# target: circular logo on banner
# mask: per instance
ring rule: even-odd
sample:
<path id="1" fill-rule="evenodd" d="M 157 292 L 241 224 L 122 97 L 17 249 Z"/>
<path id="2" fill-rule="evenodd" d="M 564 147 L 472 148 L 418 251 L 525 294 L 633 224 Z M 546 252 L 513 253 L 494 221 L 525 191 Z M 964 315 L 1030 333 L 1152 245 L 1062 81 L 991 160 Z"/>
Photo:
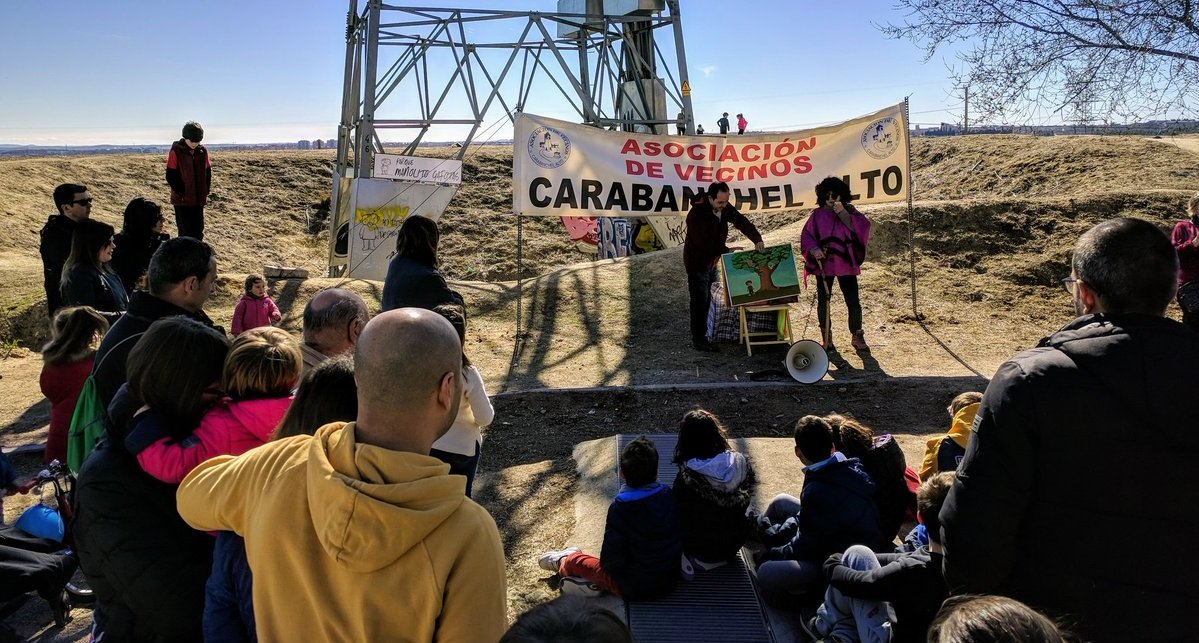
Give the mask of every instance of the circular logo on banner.
<path id="1" fill-rule="evenodd" d="M 861 137 L 861 144 L 865 152 L 875 159 L 883 159 L 892 155 L 899 147 L 902 132 L 900 131 L 899 124 L 894 117 L 886 117 L 873 122 L 867 126 Z"/>
<path id="2" fill-rule="evenodd" d="M 551 169 L 560 167 L 566 162 L 571 150 L 571 143 L 569 138 L 559 130 L 545 126 L 536 128 L 529 138 L 527 146 L 529 156 L 534 163 L 544 168 Z"/>

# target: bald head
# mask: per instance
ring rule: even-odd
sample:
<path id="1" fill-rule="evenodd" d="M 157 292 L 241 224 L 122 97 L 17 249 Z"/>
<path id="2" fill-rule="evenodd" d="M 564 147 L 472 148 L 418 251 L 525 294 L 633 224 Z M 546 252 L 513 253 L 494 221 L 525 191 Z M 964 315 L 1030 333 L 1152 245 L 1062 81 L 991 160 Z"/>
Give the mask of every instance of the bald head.
<path id="1" fill-rule="evenodd" d="M 374 421 L 367 433 L 374 434 L 387 426 L 420 432 L 430 430 L 430 443 L 448 430 L 457 414 L 461 393 L 462 347 L 454 327 L 440 315 L 424 309 L 405 308 L 382 313 L 371 320 L 364 328 L 355 348 L 355 377 L 358 387 L 360 425 L 365 415 Z"/>
<path id="2" fill-rule="evenodd" d="M 303 315 L 303 338 L 305 344 L 323 354 L 330 357 L 346 353 L 352 350 L 369 318 L 369 314 L 366 303 L 357 293 L 341 288 L 329 288 L 319 292 L 306 304 Z"/>

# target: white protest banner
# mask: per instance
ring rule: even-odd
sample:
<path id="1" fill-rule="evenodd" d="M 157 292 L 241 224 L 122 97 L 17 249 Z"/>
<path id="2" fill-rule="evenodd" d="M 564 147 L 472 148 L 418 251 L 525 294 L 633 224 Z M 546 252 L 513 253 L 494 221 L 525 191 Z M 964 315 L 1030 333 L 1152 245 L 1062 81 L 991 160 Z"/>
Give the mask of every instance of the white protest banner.
<path id="1" fill-rule="evenodd" d="M 402 223 L 410 216 L 422 216 L 437 221 L 458 189 L 454 187 L 374 179 L 358 179 L 354 181 L 352 207 L 353 216 L 350 221 L 348 239 L 348 277 L 384 281 L 390 260 L 395 253 L 395 238 Z"/>
<path id="2" fill-rule="evenodd" d="M 516 214 L 562 216 L 630 216 L 665 215 L 688 211 L 692 199 L 714 181 L 726 181 L 732 190 L 731 200 L 740 212 L 748 214 L 814 207 L 814 186 L 826 177 L 835 175 L 847 181 L 858 205 L 906 200 L 910 183 L 907 176 L 908 132 L 903 103 L 836 125 L 794 132 L 736 136 L 666 136 L 618 132 L 527 114 L 518 116 L 515 127 L 513 174 L 513 207 Z"/>
<path id="3" fill-rule="evenodd" d="M 373 178 L 398 180 L 425 183 L 460 185 L 462 176 L 462 161 L 454 159 L 443 159 L 384 154 L 378 154 L 374 156 L 373 171 Z"/>

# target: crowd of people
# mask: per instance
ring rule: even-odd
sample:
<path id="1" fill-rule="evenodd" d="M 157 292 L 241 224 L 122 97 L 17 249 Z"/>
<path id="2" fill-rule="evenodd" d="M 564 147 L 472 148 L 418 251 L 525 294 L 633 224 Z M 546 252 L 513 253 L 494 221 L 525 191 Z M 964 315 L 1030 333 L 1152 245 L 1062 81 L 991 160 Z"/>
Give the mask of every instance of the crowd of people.
<path id="1" fill-rule="evenodd" d="M 467 311 L 438 268 L 438 229 L 431 220 L 412 216 L 401 225 L 377 316 L 352 290 L 325 288 L 305 302 L 301 338 L 273 326 L 283 318 L 261 275 L 249 275 L 233 316 L 233 340 L 204 312 L 219 270 L 213 246 L 181 230 L 199 220 L 164 239 L 161 207 L 142 197 L 129 202 L 121 234 L 90 216 L 92 198 L 84 185 L 63 184 L 53 194 L 59 211 L 47 224 L 42 247 L 52 328 L 41 385 L 53 404 L 46 459 L 62 459 L 79 396 L 94 396 L 107 420 L 79 469 L 72 530 L 78 561 L 96 597 L 91 637 L 96 641 L 402 640 L 510 640 L 632 640 L 624 624 L 570 595 L 537 608 L 508 627 L 505 555 L 494 519 L 471 499 L 485 427 L 495 418 L 483 378 L 464 353 Z M 929 439 L 920 467 L 908 467 L 897 441 L 846 414 L 800 417 L 792 433 L 804 485 L 755 508 L 759 472 L 731 443 L 726 424 L 708 410 L 692 409 L 679 420 L 674 481 L 658 481 L 659 454 L 652 439 L 637 438 L 620 455 L 621 490 L 609 507 L 599 555 L 570 547 L 541 555 L 537 564 L 556 575 L 563 594 L 652 600 L 750 549 L 760 590 L 771 603 L 805 611 L 804 626 L 814 639 L 849 641 L 983 641 L 1000 631 L 1013 640 L 1185 640 L 1190 632 L 1181 615 L 1198 601 L 1188 547 L 1199 534 L 1193 509 L 1168 491 L 1199 483 L 1190 464 L 1199 451 L 1187 402 L 1199 359 L 1194 310 L 1184 307 L 1185 326 L 1165 317 L 1170 301 L 1189 302 L 1199 259 L 1199 195 L 1171 237 L 1145 221 L 1117 218 L 1092 227 L 1076 244 L 1066 285 L 1078 318 L 1001 366 L 984 393 L 964 392 L 950 403 L 947 433 Z M 835 281 L 846 298 L 854 349 L 867 351 L 855 292 L 871 222 L 853 207 L 845 183 L 829 178 L 816 190 L 821 202 L 800 242 L 821 283 L 824 345 L 832 347 L 827 298 Z M 761 234 L 728 203 L 729 186 L 715 183 L 693 206 L 685 255 L 692 300 L 692 341 L 706 351 L 695 326 L 712 281 L 712 255 L 724 250 L 730 223 L 762 248 Z M 207 156 L 182 161 L 182 147 L 168 170 L 184 175 L 183 187 L 211 184 Z M 185 129 L 182 146 L 194 152 L 203 133 Z"/>
<path id="2" fill-rule="evenodd" d="M 685 111 L 679 111 L 676 117 L 675 126 L 677 135 L 682 136 L 686 134 L 688 120 Z M 731 127 L 728 112 L 723 112 L 721 116 L 717 119 L 717 129 L 720 135 L 728 135 Z M 748 121 L 742 113 L 736 114 L 737 135 L 744 135 L 748 127 Z M 702 124 L 696 123 L 695 135 L 702 135 L 706 133 Z"/>
<path id="3" fill-rule="evenodd" d="M 1180 223 L 1172 238 L 1142 219 L 1110 219 L 1086 231 L 1074 248 L 1071 276 L 1063 280 L 1078 316 L 1060 330 L 1002 365 L 984 393 L 964 392 L 950 402 L 948 433 L 928 440 L 919 472 L 908 468 L 892 439 L 841 415 L 800 417 L 794 430 L 795 454 L 805 468 L 800 496 L 778 495 L 758 515 L 739 502 L 755 477 L 743 460 L 730 455 L 723 425 L 704 410 L 687 413 L 679 427 L 678 448 L 693 444 L 695 427 L 710 424 L 711 444 L 688 461 L 675 454 L 680 471 L 672 488 L 657 481 L 658 452 L 644 437 L 629 444 L 619 458 L 623 488 L 610 507 L 603 545 L 598 557 L 570 548 L 545 553 L 538 564 L 560 576 L 563 594 L 615 593 L 636 600 L 662 595 L 678 582 L 731 559 L 744 543 L 753 549 L 759 587 L 766 599 L 790 608 L 814 607 L 804 626 L 814 640 L 858 641 L 981 640 L 1187 641 L 1190 628 L 1177 615 L 1199 602 L 1188 547 L 1199 534 L 1194 510 L 1168 492 L 1199 482 L 1190 463 L 1199 453 L 1187 395 L 1199 373 L 1199 334 L 1165 315 L 1179 288 L 1179 266 L 1188 245 L 1195 246 L 1191 222 Z M 914 517 L 920 523 L 897 544 L 899 524 Z M 1114 545 L 1107 535 L 1115 529 L 1126 546 Z M 1152 543 L 1153 555 L 1142 554 L 1140 543 Z"/>

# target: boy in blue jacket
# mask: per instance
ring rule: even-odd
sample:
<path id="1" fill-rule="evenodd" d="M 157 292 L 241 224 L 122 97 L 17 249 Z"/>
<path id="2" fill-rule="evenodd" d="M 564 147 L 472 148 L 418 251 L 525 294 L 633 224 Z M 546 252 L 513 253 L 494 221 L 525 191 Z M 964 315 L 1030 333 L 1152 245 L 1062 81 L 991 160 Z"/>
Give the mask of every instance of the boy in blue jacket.
<path id="1" fill-rule="evenodd" d="M 790 604 L 795 596 L 816 597 L 824 588 L 822 565 L 829 555 L 843 551 L 852 545 L 861 544 L 873 549 L 885 545 L 874 500 L 874 485 L 857 458 L 848 458 L 834 449 L 831 426 L 825 418 L 809 415 L 797 421 L 794 434 L 796 456 L 804 465 L 804 482 L 799 499 L 786 494 L 775 497 L 760 520 L 763 544 L 770 548 L 757 555 L 759 584 L 766 596 Z"/>
<path id="2" fill-rule="evenodd" d="M 544 553 L 538 561 L 540 567 L 561 575 L 560 589 L 565 594 L 594 596 L 606 591 L 630 600 L 645 600 L 659 597 L 670 591 L 680 575 L 682 551 L 682 529 L 671 488 L 658 482 L 657 473 L 659 456 L 653 442 L 642 436 L 629 443 L 620 456 L 619 473 L 624 484 L 608 511 L 600 558 L 587 554 L 575 547 Z"/>

